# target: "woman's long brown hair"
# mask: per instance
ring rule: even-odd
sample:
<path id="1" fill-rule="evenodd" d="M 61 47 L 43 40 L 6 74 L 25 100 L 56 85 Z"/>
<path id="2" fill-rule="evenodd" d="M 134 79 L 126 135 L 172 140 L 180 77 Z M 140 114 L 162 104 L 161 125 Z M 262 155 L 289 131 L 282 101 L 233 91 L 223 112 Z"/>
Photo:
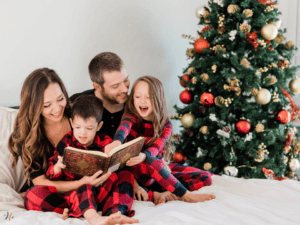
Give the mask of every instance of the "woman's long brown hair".
<path id="1" fill-rule="evenodd" d="M 152 76 L 144 76 L 137 79 L 133 85 L 132 89 L 127 102 L 124 110 L 124 114 L 127 113 L 132 113 L 138 115 L 141 122 L 142 118 L 141 117 L 135 108 L 134 103 L 134 91 L 136 86 L 138 82 L 142 81 L 146 82 L 149 86 L 149 95 L 153 110 L 152 122 L 154 130 L 154 135 L 147 144 L 147 146 L 151 146 L 154 142 L 162 133 L 165 126 L 166 120 L 170 120 L 167 111 L 167 106 L 163 86 L 161 82 L 156 78 Z M 164 147 L 164 160 L 169 161 L 173 155 L 171 142 L 172 132 Z"/>
<path id="2" fill-rule="evenodd" d="M 21 92 L 21 102 L 14 126 L 14 129 L 9 139 L 8 147 L 14 158 L 12 165 L 14 168 L 18 161 L 20 155 L 24 165 L 24 174 L 28 181 L 30 180 L 30 173 L 41 170 L 46 172 L 47 168 L 47 161 L 50 156 L 51 144 L 46 135 L 44 127 L 44 120 L 41 114 L 43 106 L 44 96 L 44 92 L 51 83 L 57 83 L 60 87 L 67 100 L 67 105 L 64 114 L 69 110 L 69 101 L 65 86 L 55 71 L 47 68 L 42 68 L 34 71 L 28 76 L 24 82 Z"/>

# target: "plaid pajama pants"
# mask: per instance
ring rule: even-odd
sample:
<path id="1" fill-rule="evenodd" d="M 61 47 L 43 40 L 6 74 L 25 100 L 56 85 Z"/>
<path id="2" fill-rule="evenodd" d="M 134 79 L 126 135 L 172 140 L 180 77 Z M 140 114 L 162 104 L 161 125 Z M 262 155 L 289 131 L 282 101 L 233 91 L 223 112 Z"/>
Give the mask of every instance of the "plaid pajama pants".
<path id="1" fill-rule="evenodd" d="M 211 175 L 209 172 L 200 170 L 201 169 L 196 168 L 173 163 L 169 164 L 171 170 L 171 174 L 163 167 L 164 165 L 162 160 L 155 157 L 151 156 L 141 163 L 132 167 L 132 172 L 140 185 L 143 187 L 145 187 L 148 192 L 148 201 L 153 201 L 153 191 L 169 191 L 180 197 L 181 197 L 185 194 L 187 190 L 194 191 L 199 189 L 204 186 L 209 186 L 211 183 Z"/>
<path id="2" fill-rule="evenodd" d="M 58 193 L 57 189 L 52 186 L 35 186 L 27 190 L 24 202 L 24 206 L 26 210 L 47 211 L 53 211 L 62 214 L 65 207 L 69 209 L 69 216 L 76 217 L 82 216 L 87 209 L 93 209 L 101 211 L 103 216 L 107 216 L 118 211 L 125 215 L 132 216 L 134 215 L 134 211 L 130 210 L 133 203 L 133 194 L 134 176 L 127 170 L 122 170 L 117 174 L 113 173 L 102 186 L 96 188 L 88 184 L 83 185 L 76 189 L 62 194 Z"/>

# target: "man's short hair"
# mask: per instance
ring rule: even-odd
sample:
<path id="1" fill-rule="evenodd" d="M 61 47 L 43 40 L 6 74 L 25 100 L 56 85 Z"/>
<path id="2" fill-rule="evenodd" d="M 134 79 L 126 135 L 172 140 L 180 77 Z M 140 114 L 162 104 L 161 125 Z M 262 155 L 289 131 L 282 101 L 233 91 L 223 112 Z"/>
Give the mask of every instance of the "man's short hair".
<path id="1" fill-rule="evenodd" d="M 102 86 L 103 86 L 104 82 L 103 74 L 106 72 L 119 71 L 121 71 L 124 65 L 123 61 L 122 60 L 117 54 L 110 52 L 104 52 L 95 56 L 91 61 L 88 67 L 89 71 L 90 79 L 91 77 L 92 82 L 95 82 Z"/>
<path id="2" fill-rule="evenodd" d="M 103 114 L 103 110 L 104 110 L 102 101 L 93 95 L 82 95 L 77 98 L 74 101 L 72 105 L 71 116 L 71 118 L 73 121 L 75 116 L 79 116 L 85 120 L 91 117 L 95 118 L 98 124 L 102 121 Z"/>

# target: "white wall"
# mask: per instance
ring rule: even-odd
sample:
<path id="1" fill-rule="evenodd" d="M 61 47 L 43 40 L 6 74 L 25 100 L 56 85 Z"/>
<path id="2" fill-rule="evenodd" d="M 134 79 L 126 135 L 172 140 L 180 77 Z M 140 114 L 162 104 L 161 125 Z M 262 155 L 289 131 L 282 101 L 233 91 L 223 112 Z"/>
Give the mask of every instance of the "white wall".
<path id="1" fill-rule="evenodd" d="M 164 84 L 169 107 L 169 114 L 174 114 L 173 104 L 183 105 L 179 99 L 179 94 L 183 89 L 179 84 L 177 76 L 182 75 L 182 71 L 188 64 L 185 53 L 187 48 L 191 47 L 188 40 L 181 37 L 182 34 L 197 36 L 198 20 L 195 15 L 195 11 L 198 6 L 206 4 L 207 0 L 96 0 L 0 0 L 0 106 L 12 106 L 20 104 L 19 97 L 22 84 L 27 75 L 35 69 L 42 67 L 54 68 L 64 82 L 70 95 L 88 89 L 92 88 L 87 69 L 88 64 L 95 55 L 104 51 L 111 51 L 117 53 L 124 61 L 132 83 L 138 77 L 142 75 L 152 75 L 158 77 Z M 299 32 L 296 40 L 297 28 L 300 24 L 297 14 L 297 6 L 300 13 L 299 1 L 295 0 L 280 1 L 279 6 L 283 13 L 282 18 L 283 26 L 288 28 L 287 38 L 300 46 L 300 37 Z M 175 133 L 179 132 L 180 122 L 173 122 Z"/>

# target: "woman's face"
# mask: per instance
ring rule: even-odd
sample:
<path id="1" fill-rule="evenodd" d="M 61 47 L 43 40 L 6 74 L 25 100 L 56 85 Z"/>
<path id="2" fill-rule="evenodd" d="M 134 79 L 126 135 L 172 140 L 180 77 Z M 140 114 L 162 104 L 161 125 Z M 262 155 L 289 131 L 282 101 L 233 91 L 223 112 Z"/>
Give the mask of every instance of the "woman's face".
<path id="1" fill-rule="evenodd" d="M 44 93 L 44 99 L 42 111 L 42 115 L 44 116 L 46 122 L 58 122 L 62 120 L 64 114 L 64 110 L 66 106 L 67 102 L 66 98 L 63 93 L 58 83 L 51 83 L 47 88 Z"/>

